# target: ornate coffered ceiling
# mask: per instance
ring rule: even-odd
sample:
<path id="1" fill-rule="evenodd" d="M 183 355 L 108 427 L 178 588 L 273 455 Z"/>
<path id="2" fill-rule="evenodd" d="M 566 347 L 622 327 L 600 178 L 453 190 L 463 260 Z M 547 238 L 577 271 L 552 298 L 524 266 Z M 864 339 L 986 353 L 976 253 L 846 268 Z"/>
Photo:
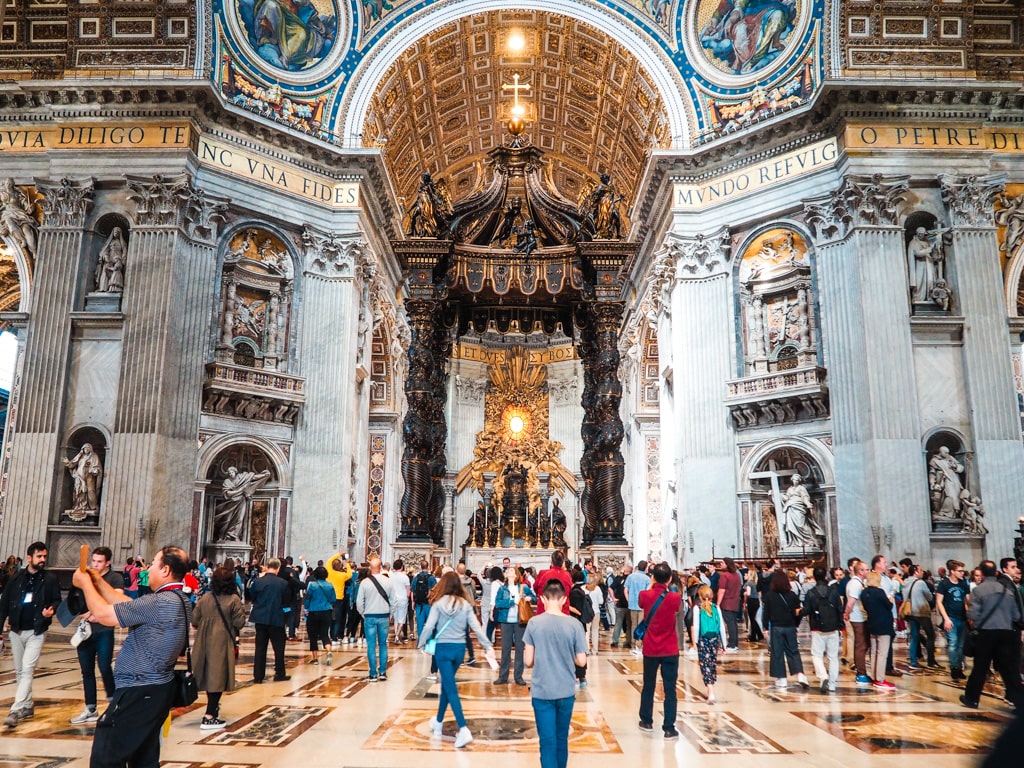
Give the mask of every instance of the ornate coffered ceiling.
<path id="1" fill-rule="evenodd" d="M 664 146 L 669 137 L 664 102 L 635 58 L 614 40 L 585 23 L 559 15 L 528 11 L 503 11 L 465 17 L 426 36 L 404 52 L 381 80 L 364 126 L 363 141 L 367 146 L 385 145 L 385 161 L 400 196 L 411 202 L 423 170 L 446 179 L 455 199 L 473 189 L 486 152 L 504 141 L 512 96 L 501 85 L 512 84 L 515 73 L 532 88 L 521 98 L 527 110 L 527 136 L 547 154 L 554 183 L 565 196 L 575 200 L 586 180 L 607 172 L 632 202 L 650 147 Z M 526 44 L 520 54 L 511 53 L 508 39 L 518 31 Z"/>

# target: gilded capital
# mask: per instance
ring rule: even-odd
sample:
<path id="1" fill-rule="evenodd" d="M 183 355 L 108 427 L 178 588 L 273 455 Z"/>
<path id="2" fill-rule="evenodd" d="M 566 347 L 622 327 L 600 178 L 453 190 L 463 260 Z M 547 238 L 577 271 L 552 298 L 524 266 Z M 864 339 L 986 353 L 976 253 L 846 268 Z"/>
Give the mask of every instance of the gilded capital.
<path id="1" fill-rule="evenodd" d="M 728 274 L 728 266 L 731 253 L 731 242 L 728 227 L 723 227 L 713 233 L 707 234 L 702 233 L 684 236 L 671 233 L 667 237 L 665 247 L 665 257 L 670 265 L 674 265 L 676 280 L 703 280 Z"/>
<path id="2" fill-rule="evenodd" d="M 92 177 L 78 181 L 68 178 L 64 178 L 58 181 L 36 179 L 36 190 L 43 195 L 39 202 L 43 211 L 43 226 L 56 228 L 81 228 L 84 224 L 87 212 L 92 203 L 94 184 Z"/>
<path id="3" fill-rule="evenodd" d="M 805 201 L 805 219 L 814 232 L 815 240 L 819 243 L 841 240 L 855 227 L 874 227 L 897 226 L 899 222 L 899 206 L 906 197 L 909 177 L 875 174 L 871 176 L 847 176 L 840 187 L 827 195 Z"/>
<path id="4" fill-rule="evenodd" d="M 136 204 L 136 223 L 141 226 L 164 227 L 174 226 L 179 222 L 185 196 L 191 187 L 191 180 L 188 174 L 183 173 L 170 176 L 158 174 L 151 177 L 125 176 L 129 199 Z"/>
<path id="5" fill-rule="evenodd" d="M 308 275 L 331 279 L 354 280 L 357 264 L 361 262 L 367 249 L 366 243 L 360 232 L 342 234 L 321 232 L 308 226 L 302 232 L 302 242 L 305 249 L 305 270 Z"/>
<path id="6" fill-rule="evenodd" d="M 945 174 L 938 174 L 943 201 L 949 211 L 952 227 L 995 227 L 994 201 L 1003 192 L 1006 182 L 1006 174 L 993 174 L 984 176 Z"/>

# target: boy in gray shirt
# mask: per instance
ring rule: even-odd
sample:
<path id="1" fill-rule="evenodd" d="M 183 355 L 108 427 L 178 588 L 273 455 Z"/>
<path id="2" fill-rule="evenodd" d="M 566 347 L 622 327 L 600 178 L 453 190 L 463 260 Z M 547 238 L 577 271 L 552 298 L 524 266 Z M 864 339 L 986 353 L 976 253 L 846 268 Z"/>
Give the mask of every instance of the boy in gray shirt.
<path id="1" fill-rule="evenodd" d="M 585 666 L 587 659 L 587 643 L 582 624 L 577 620 L 562 613 L 562 608 L 567 599 L 564 586 L 559 580 L 547 580 L 540 598 L 544 605 L 544 612 L 535 616 L 528 622 L 524 637 L 524 660 L 526 666 L 532 668 L 531 695 L 539 741 L 541 768 L 566 768 L 568 757 L 568 734 L 575 699 L 576 665 Z"/>

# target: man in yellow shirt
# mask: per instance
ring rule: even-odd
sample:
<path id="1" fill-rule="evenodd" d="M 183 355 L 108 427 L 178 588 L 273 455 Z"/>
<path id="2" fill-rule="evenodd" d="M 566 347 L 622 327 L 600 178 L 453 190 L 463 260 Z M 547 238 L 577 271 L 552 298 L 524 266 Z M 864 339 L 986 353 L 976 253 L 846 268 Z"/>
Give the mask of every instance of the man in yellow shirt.
<path id="1" fill-rule="evenodd" d="M 348 557 L 346 553 L 339 553 L 328 559 L 328 580 L 335 589 L 335 597 L 330 635 L 332 648 L 340 645 L 340 640 L 346 624 L 348 612 L 348 601 L 345 594 L 347 584 L 353 573 Z"/>

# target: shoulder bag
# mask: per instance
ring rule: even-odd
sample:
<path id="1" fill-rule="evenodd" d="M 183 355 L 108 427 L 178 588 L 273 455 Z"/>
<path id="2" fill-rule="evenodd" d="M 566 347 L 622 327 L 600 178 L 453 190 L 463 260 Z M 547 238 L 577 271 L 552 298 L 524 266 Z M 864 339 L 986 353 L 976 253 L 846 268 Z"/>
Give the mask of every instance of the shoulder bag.
<path id="1" fill-rule="evenodd" d="M 436 651 L 436 637 L 444 632 L 454 619 L 456 617 L 452 616 L 441 628 L 440 630 L 435 630 L 434 635 L 426 641 L 423 648 L 424 652 L 430 655 L 434 655 Z"/>
<path id="2" fill-rule="evenodd" d="M 658 597 L 647 616 L 637 624 L 633 631 L 633 639 L 642 641 L 646 633 L 650 620 L 652 620 L 655 613 L 660 606 L 667 592 L 667 590 Z"/>
<path id="3" fill-rule="evenodd" d="M 520 590 L 520 598 L 518 602 L 518 622 L 520 626 L 525 627 L 529 621 L 535 615 L 535 610 L 531 599 L 526 595 L 524 590 Z"/>
<path id="4" fill-rule="evenodd" d="M 374 575 L 371 574 L 369 577 L 372 582 L 380 594 L 382 598 L 390 604 L 390 597 L 388 593 L 377 580 Z"/>
<path id="5" fill-rule="evenodd" d="M 186 670 L 173 670 L 171 709 L 181 708 L 190 706 L 197 701 L 199 693 L 197 682 L 192 671 L 190 643 L 190 630 L 185 602 L 181 592 L 176 590 L 176 593 L 181 601 L 185 620 L 186 639 L 185 644 Z"/>
<path id="6" fill-rule="evenodd" d="M 905 620 L 913 616 L 912 609 L 912 594 L 914 586 L 918 583 L 919 579 L 915 579 L 910 588 L 907 595 L 901 603 L 898 617 Z"/>

